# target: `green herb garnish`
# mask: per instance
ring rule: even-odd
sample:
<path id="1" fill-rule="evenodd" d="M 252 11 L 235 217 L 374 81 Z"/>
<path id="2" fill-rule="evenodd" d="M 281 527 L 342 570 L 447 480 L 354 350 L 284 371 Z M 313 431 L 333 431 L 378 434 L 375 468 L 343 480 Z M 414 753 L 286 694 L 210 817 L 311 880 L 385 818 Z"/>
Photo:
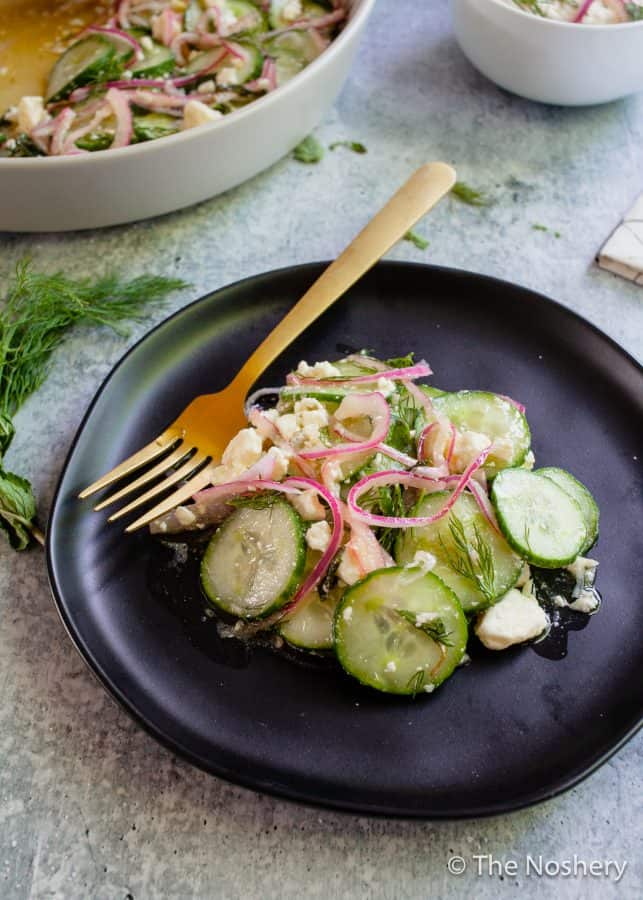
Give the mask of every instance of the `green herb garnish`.
<path id="1" fill-rule="evenodd" d="M 432 639 L 436 643 L 445 647 L 450 647 L 454 645 L 449 639 L 451 632 L 446 631 L 446 627 L 441 619 L 433 619 L 426 622 L 422 622 L 421 617 L 421 612 L 417 612 L 406 610 L 396 610 L 398 614 L 419 630 L 423 632 Z"/>
<path id="2" fill-rule="evenodd" d="M 124 335 L 123 320 L 141 320 L 144 306 L 152 301 L 162 299 L 170 292 L 186 286 L 181 280 L 152 276 L 142 276 L 126 282 L 113 274 L 94 281 L 90 279 L 70 279 L 60 273 L 50 275 L 34 272 L 29 263 L 24 261 L 16 267 L 15 276 L 0 307 L 0 460 L 8 448 L 14 433 L 12 418 L 23 403 L 45 380 L 51 355 L 74 325 L 107 325 Z M 37 531 L 34 524 L 35 503 L 29 482 L 0 468 L 0 524 L 16 549 L 24 549 Z"/>
<path id="3" fill-rule="evenodd" d="M 541 231 L 539 232 L 549 233 L 550 229 L 546 226 L 542 224 L 538 223 L 534 223 L 532 226 L 532 230 Z M 561 237 L 560 231 L 553 231 L 553 236 L 558 239 Z"/>
<path id="4" fill-rule="evenodd" d="M 546 17 L 545 13 L 542 9 L 539 4 L 539 0 L 514 0 L 514 4 L 525 10 L 533 13 L 542 17 Z"/>
<path id="5" fill-rule="evenodd" d="M 482 207 L 489 206 L 491 202 L 485 194 L 473 188 L 461 181 L 457 181 L 451 189 L 451 194 L 462 202 L 474 207 Z"/>
<path id="6" fill-rule="evenodd" d="M 412 691 L 412 696 L 415 697 L 420 692 L 421 692 L 425 684 L 426 678 L 426 674 L 424 670 L 420 669 L 412 676 L 407 683 L 406 687 Z"/>
<path id="7" fill-rule="evenodd" d="M 458 574 L 475 584 L 488 602 L 495 598 L 495 569 L 492 549 L 482 536 L 477 526 L 473 526 L 474 540 L 470 542 L 462 522 L 452 511 L 449 516 L 448 526 L 454 550 L 448 549 L 440 534 L 440 543 L 448 566 Z"/>
<path id="8" fill-rule="evenodd" d="M 358 154 L 366 154 L 368 151 L 365 145 L 360 142 L 343 140 L 341 141 L 337 141 L 328 146 L 332 152 L 337 148 L 344 147 Z"/>
<path id="9" fill-rule="evenodd" d="M 239 497 L 230 498 L 225 502 L 229 505 L 238 508 L 244 507 L 258 510 L 271 509 L 282 495 L 276 491 L 261 491 L 261 492 Z"/>
<path id="10" fill-rule="evenodd" d="M 631 20 L 636 21 L 643 21 L 643 6 L 633 3 L 626 3 L 625 8 Z"/>
<path id="11" fill-rule="evenodd" d="M 321 161 L 324 155 L 324 148 L 313 135 L 309 135 L 296 146 L 293 152 L 294 158 L 299 161 L 306 164 L 315 164 Z"/>
<path id="12" fill-rule="evenodd" d="M 429 246 L 429 241 L 424 238 L 412 230 L 408 230 L 405 235 L 403 239 L 412 243 L 420 250 L 425 251 Z"/>

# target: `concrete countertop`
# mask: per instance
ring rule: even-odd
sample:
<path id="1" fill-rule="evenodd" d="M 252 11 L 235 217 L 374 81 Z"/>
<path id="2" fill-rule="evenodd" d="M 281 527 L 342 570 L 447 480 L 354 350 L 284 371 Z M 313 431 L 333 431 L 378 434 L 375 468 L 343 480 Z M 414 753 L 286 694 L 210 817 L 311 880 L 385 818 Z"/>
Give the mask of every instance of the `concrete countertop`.
<path id="1" fill-rule="evenodd" d="M 640 735 L 579 787 L 538 807 L 496 819 L 438 824 L 376 820 L 301 807 L 233 787 L 192 768 L 155 743 L 118 709 L 88 673 L 64 632 L 50 600 L 43 556 L 38 550 L 15 555 L 4 542 L 0 546 L 0 892 L 1 898 L 98 898 L 218 898 L 373 897 L 377 898 L 496 897 L 522 889 L 529 898 L 639 898 L 643 893 L 643 871 L 640 853 L 643 739 Z M 431 241 L 426 253 L 404 242 L 390 256 L 466 268 L 517 281 L 543 292 L 581 313 L 640 359 L 643 355 L 643 289 L 595 268 L 594 254 L 643 186 L 643 97 L 589 109 L 547 108 L 512 97 L 485 80 L 464 60 L 452 36 L 447 1 L 380 0 L 348 83 L 333 111 L 316 133 L 325 145 L 339 139 L 360 140 L 369 148 L 364 157 L 340 148 L 312 167 L 287 159 L 235 191 L 186 211 L 148 222 L 91 233 L 0 237 L 3 272 L 28 253 L 38 268 L 88 275 L 116 267 L 131 275 L 146 271 L 180 275 L 194 284 L 130 333 L 129 344 L 173 309 L 243 276 L 289 264 L 333 257 L 415 166 L 438 157 L 456 164 L 462 179 L 487 192 L 496 202 L 482 211 L 448 200 L 417 229 Z M 6 462 L 33 481 L 44 521 L 60 468 L 88 400 L 129 343 L 109 333 L 77 330 L 54 360 L 49 380 L 17 415 L 18 434 Z M 610 859 L 629 863 L 619 885 L 612 878 L 548 876 L 526 871 L 527 856 L 557 861 L 574 859 Z M 508 871 L 477 874 L 474 854 L 517 861 L 517 875 Z M 465 858 L 468 870 L 459 877 L 449 874 L 446 861 L 455 854 Z"/>

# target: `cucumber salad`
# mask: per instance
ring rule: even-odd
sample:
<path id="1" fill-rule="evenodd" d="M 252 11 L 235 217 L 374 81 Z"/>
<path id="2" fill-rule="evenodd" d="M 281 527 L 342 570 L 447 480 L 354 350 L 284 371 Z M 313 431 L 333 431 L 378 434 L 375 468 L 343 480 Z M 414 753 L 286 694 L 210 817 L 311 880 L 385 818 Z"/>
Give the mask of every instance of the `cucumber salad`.
<path id="1" fill-rule="evenodd" d="M 88 27 L 59 56 L 50 73 L 44 96 L 23 97 L 0 118 L 0 156 L 77 155 L 154 139 L 217 120 L 268 93 L 290 80 L 321 54 L 337 34 L 348 14 L 344 0 L 119 0 L 109 21 Z"/>
<path id="2" fill-rule="evenodd" d="M 524 406 L 505 396 L 478 390 L 444 391 L 417 381 L 433 373 L 427 363 L 408 357 L 383 361 L 361 352 L 334 362 L 300 363 L 281 387 L 258 390 L 246 403 L 247 426 L 233 438 L 213 472 L 213 486 L 151 524 L 151 531 L 160 537 L 207 529 L 208 540 L 199 565 L 204 602 L 219 616 L 222 633 L 241 636 L 267 632 L 301 652 L 334 654 L 347 674 L 381 692 L 411 696 L 431 692 L 468 659 L 467 644 L 475 638 L 492 651 L 544 638 L 558 608 L 591 615 L 600 603 L 593 585 L 597 562 L 585 556 L 598 537 L 599 511 L 590 491 L 571 474 L 557 467 L 536 468 Z M 556 586 L 556 592 L 540 593 L 544 577 Z"/>
<path id="3" fill-rule="evenodd" d="M 643 0 L 585 0 L 504 0 L 505 5 L 516 6 L 525 11 L 541 17 L 558 21 L 592 25 L 618 24 L 643 20 Z"/>

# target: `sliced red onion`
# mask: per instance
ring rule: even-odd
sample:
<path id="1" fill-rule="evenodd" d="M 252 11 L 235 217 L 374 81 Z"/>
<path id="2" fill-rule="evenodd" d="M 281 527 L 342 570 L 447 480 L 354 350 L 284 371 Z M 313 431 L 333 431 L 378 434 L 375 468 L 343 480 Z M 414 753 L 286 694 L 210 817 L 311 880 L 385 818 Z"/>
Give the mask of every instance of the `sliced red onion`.
<path id="1" fill-rule="evenodd" d="M 367 394 L 359 394 L 355 393 L 344 397 L 334 415 L 334 428 L 342 437 L 351 434 L 341 424 L 343 419 L 366 417 L 370 418 L 373 427 L 371 435 L 368 439 L 355 442 L 341 444 L 316 450 L 301 452 L 300 456 L 304 459 L 320 459 L 337 457 L 342 455 L 360 453 L 376 448 L 387 436 L 390 424 L 391 413 L 385 398 L 379 391 Z"/>
<path id="2" fill-rule="evenodd" d="M 426 446 L 426 443 L 433 430 L 439 427 L 439 423 L 435 421 L 432 422 L 423 429 L 418 440 L 418 457 L 421 462 L 428 461 Z"/>
<path id="3" fill-rule="evenodd" d="M 160 93 L 142 90 L 136 90 L 130 95 L 130 100 L 136 105 L 146 109 L 155 110 L 170 110 L 174 108 L 181 109 L 187 103 L 189 98 L 184 95 L 177 96 L 165 93 Z"/>
<path id="4" fill-rule="evenodd" d="M 435 411 L 430 397 L 416 385 L 412 381 L 404 382 L 404 386 L 414 399 L 418 405 L 425 413 L 428 421 L 435 419 Z"/>
<path id="5" fill-rule="evenodd" d="M 432 374 L 431 368 L 424 360 L 411 367 L 392 369 L 385 369 L 378 372 L 354 376 L 323 378 L 307 378 L 290 372 L 287 378 L 287 383 L 295 385 L 309 387 L 321 387 L 364 384 L 376 382 L 381 378 L 385 378 L 389 380 L 399 380 L 403 381 L 422 377 Z"/>
<path id="6" fill-rule="evenodd" d="M 131 143 L 133 132 L 133 120 L 129 100 L 126 94 L 115 88 L 111 88 L 107 91 L 106 100 L 111 106 L 116 118 L 116 127 L 113 141 L 110 149 L 115 149 L 127 146 Z"/>
<path id="7" fill-rule="evenodd" d="M 595 0 L 583 0 L 583 1 L 576 15 L 572 21 L 575 23 L 580 23 L 585 17 L 588 12 L 594 1 Z"/>
<path id="8" fill-rule="evenodd" d="M 496 532 L 500 533 L 500 531 L 492 504 L 486 492 L 477 482 L 473 477 L 467 485 L 467 489 L 472 493 L 480 510 L 487 521 Z"/>
<path id="9" fill-rule="evenodd" d="M 178 14 L 169 7 L 166 7 L 154 21 L 152 28 L 153 36 L 167 47 L 170 47 L 172 42 L 182 31 L 181 20 Z"/>
<path id="10" fill-rule="evenodd" d="M 277 86 L 277 81 L 276 66 L 274 60 L 267 56 L 264 60 L 262 71 L 259 77 L 251 82 L 247 82 L 244 86 L 246 90 L 255 91 L 268 91 L 275 90 Z"/>
<path id="11" fill-rule="evenodd" d="M 343 535 L 343 518 L 339 502 L 329 491 L 316 480 L 308 478 L 288 478 L 283 484 L 284 489 L 293 488 L 300 490 L 315 490 L 328 506 L 333 520 L 330 541 L 321 558 L 302 583 L 292 599 L 280 612 L 280 618 L 294 610 L 304 597 L 317 587 L 339 549 Z"/>
<path id="12" fill-rule="evenodd" d="M 383 454 L 409 468 L 415 468 L 418 464 L 418 460 L 384 443 L 380 443 L 376 449 Z"/>
<path id="13" fill-rule="evenodd" d="M 450 437 L 445 456 L 445 461 L 448 468 L 450 468 L 452 459 L 454 453 L 456 441 L 457 433 L 455 426 L 449 421 L 448 427 L 450 432 Z"/>
<path id="14" fill-rule="evenodd" d="M 344 517 L 350 527 L 351 533 L 350 538 L 342 552 L 351 554 L 360 572 L 360 576 L 363 577 L 376 569 L 389 567 L 395 565 L 394 561 L 387 551 L 382 547 L 369 527 L 356 517 L 351 515 L 349 509 L 345 508 Z"/>
<path id="15" fill-rule="evenodd" d="M 517 409 L 520 413 L 524 414 L 526 412 L 526 408 L 524 405 L 508 396 L 503 394 L 496 395 L 505 400 Z"/>
<path id="16" fill-rule="evenodd" d="M 116 18 L 122 28 L 127 29 L 132 27 L 128 18 L 130 5 L 131 5 L 131 0 L 119 0 L 116 11 Z"/>
<path id="17" fill-rule="evenodd" d="M 72 123 L 76 117 L 76 113 L 69 107 L 65 107 L 53 121 L 53 125 L 50 149 L 50 155 L 62 155 L 64 148 L 64 144 Z"/>
<path id="18" fill-rule="evenodd" d="M 483 465 L 491 449 L 490 444 L 476 458 L 459 478 L 452 493 L 439 511 L 432 516 L 424 517 L 399 517 L 383 516 L 368 512 L 358 505 L 359 498 L 374 487 L 400 484 L 427 492 L 434 492 L 450 486 L 451 479 L 434 479 L 414 473 L 398 472 L 383 472 L 368 476 L 355 484 L 349 493 L 347 501 L 351 514 L 356 516 L 368 525 L 391 528 L 407 528 L 427 526 L 442 518 L 448 513 L 467 486 L 476 470 Z"/>
<path id="19" fill-rule="evenodd" d="M 141 44 L 130 34 L 122 30 L 113 27 L 97 26 L 91 25 L 85 29 L 86 32 L 102 34 L 115 37 L 131 46 L 134 53 L 136 53 L 138 59 L 142 59 L 144 55 Z"/>
<path id="20" fill-rule="evenodd" d="M 102 100 L 93 117 L 88 124 L 70 132 L 65 140 L 62 151 L 64 155 L 72 155 L 79 149 L 75 146 L 77 141 L 86 135 L 91 133 L 100 123 L 104 119 L 112 114 L 112 109 L 110 105 L 106 100 Z"/>

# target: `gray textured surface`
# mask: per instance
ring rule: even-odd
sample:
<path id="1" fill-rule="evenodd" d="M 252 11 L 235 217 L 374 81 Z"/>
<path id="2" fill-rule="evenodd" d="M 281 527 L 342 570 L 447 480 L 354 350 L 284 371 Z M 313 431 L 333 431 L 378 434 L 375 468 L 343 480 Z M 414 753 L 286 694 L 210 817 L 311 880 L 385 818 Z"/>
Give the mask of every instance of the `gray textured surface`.
<path id="1" fill-rule="evenodd" d="M 523 889 L 529 897 L 640 897 L 643 892 L 640 843 L 643 739 L 639 736 L 577 789 L 536 808 L 493 820 L 440 824 L 377 821 L 302 808 L 229 786 L 190 768 L 148 738 L 111 702 L 85 669 L 64 633 L 50 602 L 42 554 L 13 555 L 2 543 L 0 581 L 0 897 L 5 898 L 255 898 L 321 896 L 396 898 L 495 896 Z M 368 144 L 367 157 L 336 150 L 315 168 L 288 160 L 227 196 L 161 220 L 95 233 L 60 236 L 2 236 L 2 270 L 28 252 L 39 266 L 87 274 L 116 265 L 133 274 L 145 270 L 181 274 L 195 286 L 172 302 L 175 307 L 239 277 L 282 265 L 333 256 L 412 168 L 433 157 L 456 162 L 462 177 L 497 197 L 495 206 L 481 212 L 449 201 L 418 229 L 432 241 L 426 255 L 404 243 L 392 256 L 470 268 L 519 281 L 553 296 L 586 316 L 641 359 L 643 355 L 643 291 L 592 266 L 594 253 L 643 184 L 643 98 L 586 110 L 547 109 L 508 96 L 478 76 L 461 56 L 451 36 L 446 1 L 380 0 L 351 80 L 319 134 L 324 142 L 348 137 Z M 88 400 L 126 346 L 108 333 L 76 333 L 56 359 L 49 381 L 18 416 L 18 435 L 8 461 L 34 481 L 44 519 L 62 461 Z M 554 860 L 610 858 L 630 863 L 619 886 L 606 879 L 526 876 L 526 854 Z M 517 877 L 475 876 L 470 858 L 477 852 L 520 861 Z M 453 852 L 466 857 L 470 868 L 460 879 L 447 874 L 446 861 Z M 534 231 L 537 222 L 553 231 Z"/>

